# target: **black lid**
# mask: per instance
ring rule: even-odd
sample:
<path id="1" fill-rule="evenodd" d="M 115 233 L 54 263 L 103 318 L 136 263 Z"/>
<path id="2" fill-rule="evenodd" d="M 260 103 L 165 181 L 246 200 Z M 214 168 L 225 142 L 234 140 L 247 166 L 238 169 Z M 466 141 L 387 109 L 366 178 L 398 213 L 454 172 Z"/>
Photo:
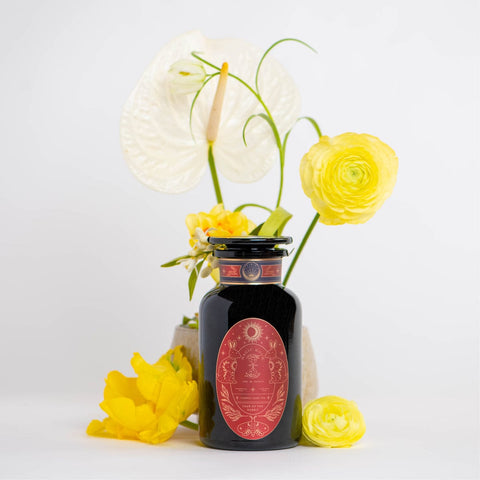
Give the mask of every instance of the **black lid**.
<path id="1" fill-rule="evenodd" d="M 288 255 L 288 250 L 275 247 L 280 244 L 292 244 L 292 237 L 271 237 L 249 236 L 242 236 L 240 237 L 208 237 L 209 243 L 219 246 L 214 250 L 214 256 L 221 258 L 263 258 L 282 257 Z"/>

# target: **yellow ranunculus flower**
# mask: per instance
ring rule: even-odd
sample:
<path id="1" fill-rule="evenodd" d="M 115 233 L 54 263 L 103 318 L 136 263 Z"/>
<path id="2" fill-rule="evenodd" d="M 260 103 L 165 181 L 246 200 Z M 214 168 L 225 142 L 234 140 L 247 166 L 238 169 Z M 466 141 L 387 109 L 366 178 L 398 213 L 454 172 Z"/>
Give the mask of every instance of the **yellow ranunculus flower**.
<path id="1" fill-rule="evenodd" d="M 223 204 L 218 204 L 213 207 L 209 213 L 203 212 L 196 214 L 189 214 L 186 218 L 186 224 L 190 234 L 190 246 L 199 245 L 202 247 L 209 246 L 204 242 L 198 241 L 197 234 L 197 228 L 200 228 L 207 236 L 220 237 L 242 236 L 246 235 L 257 226 L 241 212 L 232 212 L 224 209 Z M 219 281 L 219 270 L 209 263 L 208 272 L 217 284 Z"/>
<path id="2" fill-rule="evenodd" d="M 197 214 L 189 214 L 186 218 L 186 224 L 192 238 L 197 227 L 201 228 L 208 236 L 219 237 L 226 237 L 246 235 L 255 228 L 255 224 L 248 219 L 242 212 L 232 212 L 224 209 L 223 204 L 218 204 L 213 207 L 209 213 L 201 212 Z M 194 242 L 191 241 L 192 246 Z"/>
<path id="3" fill-rule="evenodd" d="M 149 364 L 136 352 L 132 359 L 132 365 L 139 378 L 129 378 L 116 371 L 110 372 L 107 377 L 104 393 L 104 401 L 99 405 L 109 416 L 102 421 L 93 420 L 86 429 L 89 435 L 135 439 L 154 444 L 162 442 L 170 438 L 180 423 L 185 420 L 198 409 L 198 390 L 196 382 L 192 380 L 192 368 L 182 351 L 180 345 L 169 351 L 154 364 Z"/>
<path id="4" fill-rule="evenodd" d="M 304 437 L 311 443 L 318 446 L 327 447 L 348 447 L 359 440 L 364 434 L 366 429 L 364 419 L 355 402 L 346 400 L 340 397 L 334 396 L 326 396 L 309 402 L 304 409 L 302 421 L 303 433 Z"/>
<path id="5" fill-rule="evenodd" d="M 303 190 L 310 199 L 314 208 L 320 215 L 320 221 L 326 225 L 353 224 L 363 223 L 371 218 L 393 191 L 398 168 L 398 159 L 394 151 L 387 145 L 375 137 L 367 134 L 345 133 L 332 138 L 324 136 L 313 146 L 301 161 L 300 172 Z"/>

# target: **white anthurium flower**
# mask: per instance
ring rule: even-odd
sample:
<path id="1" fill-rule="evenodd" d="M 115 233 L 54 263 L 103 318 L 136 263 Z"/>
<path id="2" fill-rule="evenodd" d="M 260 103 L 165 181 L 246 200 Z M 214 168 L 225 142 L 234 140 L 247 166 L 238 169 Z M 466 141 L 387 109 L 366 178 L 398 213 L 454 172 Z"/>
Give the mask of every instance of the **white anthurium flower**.
<path id="1" fill-rule="evenodd" d="M 168 193 L 179 193 L 189 190 L 196 185 L 207 168 L 209 144 L 206 133 L 218 84 L 219 75 L 211 79 L 199 94 L 192 113 L 192 132 L 189 123 L 190 109 L 194 96 L 171 88 L 171 70 L 177 68 L 178 62 L 190 58 L 196 63 L 190 52 L 198 52 L 202 58 L 219 67 L 228 61 L 228 70 L 253 87 L 257 65 L 263 54 L 261 49 L 242 40 L 209 40 L 196 30 L 175 38 L 163 48 L 144 73 L 125 105 L 121 120 L 121 143 L 128 165 L 137 178 L 152 189 Z M 235 79 L 230 77 L 226 86 L 218 132 L 211 143 L 216 166 L 225 177 L 234 182 L 247 183 L 257 181 L 267 173 L 278 155 L 275 139 L 269 126 L 262 118 L 254 118 L 248 125 L 246 131 L 247 146 L 243 143 L 242 132 L 244 124 L 251 115 L 265 112 L 258 100 L 247 88 Z M 300 95 L 291 77 L 281 65 L 269 55 L 265 59 L 260 70 L 258 81 L 259 91 L 282 136 L 293 126 L 300 112 Z M 204 66 L 209 74 L 217 72 L 212 67 Z"/>

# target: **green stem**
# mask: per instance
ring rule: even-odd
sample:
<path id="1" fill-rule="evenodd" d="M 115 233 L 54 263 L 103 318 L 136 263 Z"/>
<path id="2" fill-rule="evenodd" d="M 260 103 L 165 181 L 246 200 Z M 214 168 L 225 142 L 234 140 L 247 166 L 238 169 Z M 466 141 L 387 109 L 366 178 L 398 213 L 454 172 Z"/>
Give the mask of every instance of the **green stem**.
<path id="1" fill-rule="evenodd" d="M 277 199 L 276 208 L 280 206 L 282 194 L 283 193 L 284 175 L 285 149 L 282 147 L 279 148 L 280 162 L 280 182 L 278 195 Z"/>
<path id="2" fill-rule="evenodd" d="M 193 430 L 198 431 L 198 424 L 191 422 L 187 420 L 180 422 L 180 426 L 181 425 L 185 427 Z"/>
<path id="3" fill-rule="evenodd" d="M 246 203 L 241 205 L 234 210 L 234 212 L 239 212 L 243 210 L 244 208 L 249 207 L 255 207 L 266 210 L 267 211 L 272 214 L 272 210 L 269 208 L 265 206 L 259 204 L 253 203 Z"/>
<path id="4" fill-rule="evenodd" d="M 262 98 L 260 94 L 256 91 L 247 83 L 242 79 L 234 74 L 228 73 L 228 75 L 236 80 L 248 89 L 255 97 L 264 109 L 266 114 L 270 120 L 270 125 L 272 129 L 280 156 L 280 176 L 281 176 L 279 192 L 276 207 L 278 208 L 280 205 L 283 188 L 284 164 L 284 153 L 282 149 L 282 144 L 278 130 L 271 113 Z M 220 70 L 220 68 L 201 57 L 195 52 L 191 52 L 191 55 L 198 60 L 216 70 Z"/>
<path id="5" fill-rule="evenodd" d="M 208 148 L 208 161 L 210 169 L 212 179 L 215 191 L 216 199 L 218 204 L 223 204 L 223 200 L 218 179 L 213 153 L 212 147 L 211 143 Z"/>
<path id="6" fill-rule="evenodd" d="M 314 217 L 305 234 L 302 240 L 288 269 L 285 277 L 283 283 L 285 287 L 293 270 L 304 247 L 308 240 L 320 217 L 321 216 L 317 213 Z"/>
<path id="7" fill-rule="evenodd" d="M 264 109 L 266 114 L 271 121 L 269 123 L 272 129 L 273 134 L 279 151 L 280 163 L 280 179 L 279 194 L 278 194 L 276 207 L 277 209 L 280 205 L 283 189 L 284 167 L 284 152 L 282 148 L 282 144 L 278 130 L 278 129 L 273 119 L 273 117 L 270 111 L 264 102 L 260 94 L 258 93 L 244 81 L 240 78 L 232 74 L 228 74 L 234 78 L 246 87 L 257 99 Z"/>
<path id="8" fill-rule="evenodd" d="M 282 195 L 284 178 L 284 167 L 286 154 L 286 150 L 287 142 L 292 131 L 293 127 L 285 134 L 283 142 L 279 147 L 280 159 L 280 184 L 278 197 L 277 202 L 277 209 L 280 205 Z M 306 120 L 310 122 L 315 129 L 320 140 L 322 133 L 316 121 L 312 117 L 308 117 L 304 116 L 297 119 L 296 123 L 302 120 Z M 285 39 L 288 40 L 295 40 L 293 39 Z"/>
<path id="9" fill-rule="evenodd" d="M 315 49 L 308 44 L 298 39 L 294 38 L 284 38 L 277 41 L 270 46 L 264 53 L 257 67 L 255 78 L 255 86 L 258 93 L 259 93 L 258 79 L 259 75 L 260 69 L 266 57 L 272 49 L 281 43 L 290 41 L 299 43 L 305 46 L 311 50 L 316 53 L 318 53 Z"/>

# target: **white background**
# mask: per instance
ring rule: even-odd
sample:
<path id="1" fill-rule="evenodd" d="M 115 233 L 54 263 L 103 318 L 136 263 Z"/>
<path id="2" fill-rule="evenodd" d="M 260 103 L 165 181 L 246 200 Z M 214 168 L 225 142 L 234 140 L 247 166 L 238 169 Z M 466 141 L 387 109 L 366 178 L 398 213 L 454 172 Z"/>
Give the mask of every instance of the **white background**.
<path id="1" fill-rule="evenodd" d="M 0 8 L 0 126 L 2 131 L 0 189 L 0 375 L 0 478 L 399 478 L 464 479 L 478 476 L 478 345 L 479 231 L 478 184 L 479 2 L 469 1 L 174 1 L 1 2 Z M 182 268 L 165 270 L 159 264 L 187 251 L 186 214 L 213 207 L 214 197 L 208 174 L 194 190 L 176 197 L 149 191 L 131 175 L 121 155 L 118 130 L 121 108 L 145 68 L 168 39 L 195 28 L 212 38 L 239 37 L 265 48 L 285 35 L 301 38 L 317 48 L 318 56 L 295 44 L 285 44 L 273 53 L 290 71 L 303 95 L 303 114 L 315 116 L 327 136 L 349 131 L 373 133 L 394 148 L 401 164 L 394 194 L 371 221 L 363 226 L 317 227 L 289 285 L 301 298 L 318 360 L 320 395 L 336 394 L 356 401 L 366 417 L 367 434 L 355 448 L 334 450 L 301 447 L 283 452 L 243 453 L 222 452 L 199 447 L 194 434 L 181 428 L 169 443 L 157 446 L 86 437 L 84 430 L 91 418 L 104 418 L 97 404 L 102 399 L 103 379 L 114 368 L 130 374 L 129 357 L 137 350 L 152 362 L 168 348 L 174 325 L 197 308 L 200 297 L 212 286 L 204 280 L 191 304 L 187 300 L 186 273 Z M 307 124 L 298 126 L 287 153 L 287 183 L 283 206 L 295 214 L 287 232 L 299 240 L 314 213 L 300 186 L 297 164 L 316 138 Z M 222 182 L 228 208 L 250 200 L 273 204 L 279 175 L 275 169 L 258 184 L 243 186 Z"/>

